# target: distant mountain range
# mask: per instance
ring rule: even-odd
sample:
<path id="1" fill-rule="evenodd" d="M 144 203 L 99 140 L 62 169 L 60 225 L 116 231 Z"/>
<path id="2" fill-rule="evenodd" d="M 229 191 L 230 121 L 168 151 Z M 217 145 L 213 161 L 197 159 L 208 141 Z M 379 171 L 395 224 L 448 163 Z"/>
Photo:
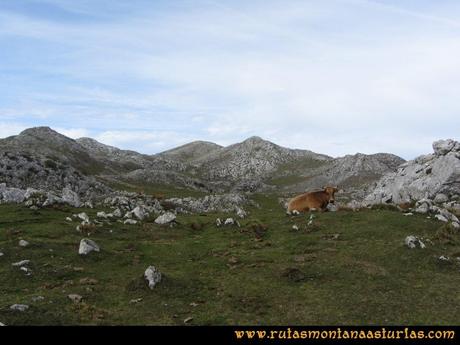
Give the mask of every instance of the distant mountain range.
<path id="1" fill-rule="evenodd" d="M 242 142 L 225 147 L 209 142 L 197 141 L 154 155 L 147 155 L 102 144 L 90 138 L 71 139 L 47 127 L 29 128 L 18 135 L 0 140 L 0 183 L 22 188 L 32 187 L 42 189 L 58 190 L 68 186 L 80 194 L 86 194 L 107 189 L 127 189 L 131 190 L 144 189 L 155 190 L 169 187 L 206 193 L 216 193 L 232 191 L 254 192 L 259 191 L 288 194 L 321 187 L 327 184 L 339 185 L 349 195 L 355 197 L 363 197 L 367 189 L 386 173 L 395 171 L 404 160 L 396 155 L 384 153 L 370 155 L 358 154 L 335 158 L 305 150 L 285 148 L 258 137 L 252 137 Z"/>

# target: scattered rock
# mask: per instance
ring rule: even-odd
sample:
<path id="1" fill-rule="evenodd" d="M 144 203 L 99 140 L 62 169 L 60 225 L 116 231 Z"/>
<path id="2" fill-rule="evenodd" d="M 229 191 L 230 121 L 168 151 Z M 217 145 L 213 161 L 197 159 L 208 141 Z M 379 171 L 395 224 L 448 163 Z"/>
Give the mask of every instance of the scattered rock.
<path id="1" fill-rule="evenodd" d="M 77 208 L 81 206 L 81 202 L 79 197 L 78 194 L 73 191 L 72 190 L 72 189 L 65 187 L 67 188 L 63 188 L 62 193 L 62 197 L 61 197 L 63 202 L 68 204 L 73 207 L 75 207 Z"/>
<path id="2" fill-rule="evenodd" d="M 193 319 L 193 317 L 189 317 L 183 320 L 184 324 L 186 324 L 190 323 Z"/>
<path id="3" fill-rule="evenodd" d="M 82 220 L 82 221 L 86 223 L 90 223 L 90 220 L 88 215 L 84 212 L 77 214 L 77 217 Z"/>
<path id="4" fill-rule="evenodd" d="M 130 300 L 129 304 L 130 303 L 131 304 L 135 304 L 140 302 L 144 299 L 140 298 L 136 298 L 138 299 L 134 299 Z"/>
<path id="5" fill-rule="evenodd" d="M 122 217 L 122 211 L 118 208 L 113 212 L 112 211 L 112 215 L 115 217 L 120 218 Z"/>
<path id="6" fill-rule="evenodd" d="M 409 212 L 410 213 L 405 213 L 402 215 L 407 216 L 413 216 L 413 213 Z"/>
<path id="7" fill-rule="evenodd" d="M 35 296 L 30 299 L 34 302 L 44 301 L 42 300 L 46 299 L 42 296 Z"/>
<path id="8" fill-rule="evenodd" d="M 408 248 L 413 249 L 418 247 L 423 249 L 426 247 L 424 243 L 417 237 L 412 235 L 408 236 L 407 236 L 405 240 L 405 243 Z"/>
<path id="9" fill-rule="evenodd" d="M 326 234 L 321 238 L 325 239 L 330 240 L 338 240 L 340 236 L 340 234 Z"/>
<path id="10" fill-rule="evenodd" d="M 24 304 L 14 304 L 10 306 L 10 310 L 22 312 L 27 311 L 25 310 L 29 309 L 29 306 Z"/>
<path id="11" fill-rule="evenodd" d="M 294 225 L 293 224 L 292 229 L 297 231 L 298 229 L 299 231 L 299 227 L 296 225 Z"/>
<path id="12" fill-rule="evenodd" d="M 129 225 L 133 225 L 137 224 L 137 221 L 133 219 L 127 219 L 122 223 Z"/>
<path id="13" fill-rule="evenodd" d="M 100 250 L 99 246 L 92 240 L 88 239 L 82 239 L 80 242 L 79 251 L 77 252 L 81 255 L 86 255 L 93 251 L 99 252 Z"/>
<path id="14" fill-rule="evenodd" d="M 235 222 L 233 218 L 228 218 L 224 221 L 224 225 L 235 225 Z"/>
<path id="15" fill-rule="evenodd" d="M 444 203 L 448 201 L 449 200 L 448 196 L 442 193 L 440 193 L 436 195 L 433 201 L 436 203 Z"/>
<path id="16" fill-rule="evenodd" d="M 20 240 L 19 242 L 19 246 L 22 247 L 27 247 L 29 244 L 29 242 L 25 240 Z"/>
<path id="17" fill-rule="evenodd" d="M 176 216 L 174 213 L 170 212 L 166 212 L 155 219 L 155 223 L 158 224 L 162 225 L 170 223 L 175 221 L 176 220 Z"/>
<path id="18" fill-rule="evenodd" d="M 329 203 L 326 208 L 328 211 L 332 212 L 336 212 L 340 209 L 339 208 L 336 204 Z"/>
<path id="19" fill-rule="evenodd" d="M 96 285 L 98 282 L 98 280 L 92 278 L 86 277 L 79 280 L 79 282 L 80 284 L 85 285 Z"/>
<path id="20" fill-rule="evenodd" d="M 440 214 L 439 214 L 435 215 L 435 217 L 436 219 L 441 221 L 444 222 L 448 222 L 448 219 L 444 216 Z"/>
<path id="21" fill-rule="evenodd" d="M 230 257 L 228 260 L 229 265 L 230 264 L 234 264 L 232 265 L 239 263 L 239 262 L 238 258 L 234 257 Z"/>
<path id="22" fill-rule="evenodd" d="M 72 218 L 68 217 L 66 217 L 66 221 L 71 222 L 73 221 Z"/>
<path id="23" fill-rule="evenodd" d="M 17 267 L 21 267 L 29 264 L 30 262 L 30 260 L 23 260 L 12 264 L 12 266 Z"/>
<path id="24" fill-rule="evenodd" d="M 149 214 L 147 210 L 144 206 L 138 206 L 132 211 L 137 218 L 142 221 L 143 220 L 149 216 Z"/>
<path id="25" fill-rule="evenodd" d="M 72 302 L 77 304 L 81 302 L 83 298 L 81 295 L 75 294 L 70 294 L 67 296 Z"/>
<path id="26" fill-rule="evenodd" d="M 242 210 L 244 209 L 238 208 L 237 207 L 237 211 L 236 213 L 238 217 L 242 219 L 246 217 L 247 215 L 246 211 Z"/>
<path id="27" fill-rule="evenodd" d="M 6 187 L 6 183 L 2 183 L 1 185 L 0 183 L 0 199 L 5 203 L 22 203 L 25 199 L 26 191 L 18 188 L 10 188 Z"/>
<path id="28" fill-rule="evenodd" d="M 438 258 L 440 261 L 448 261 L 451 259 L 448 257 L 443 255 Z"/>
<path id="29" fill-rule="evenodd" d="M 440 214 L 449 220 L 455 222 L 459 222 L 459 219 L 453 214 L 447 210 L 445 209 L 440 209 L 439 212 Z"/>
<path id="30" fill-rule="evenodd" d="M 96 213 L 98 214 L 96 215 L 98 218 L 102 218 L 106 219 L 109 218 L 109 215 L 104 212 L 105 211 L 101 211 Z"/>
<path id="31" fill-rule="evenodd" d="M 415 209 L 415 212 L 418 213 L 423 214 L 427 214 L 429 212 L 430 206 L 426 203 L 424 203 L 422 204 Z"/>
<path id="32" fill-rule="evenodd" d="M 183 211 L 195 213 L 223 212 L 227 213 L 234 212 L 244 204 L 248 202 L 247 198 L 244 194 L 228 193 L 229 194 L 213 195 L 207 195 L 201 198 L 185 197 L 187 198 L 174 198 L 166 199 L 165 202 L 171 205 L 178 211 Z"/>
<path id="33" fill-rule="evenodd" d="M 350 202 L 346 204 L 346 207 L 351 209 L 351 210 L 355 211 L 359 210 L 362 206 L 361 203 L 355 200 L 354 200 L 350 201 Z"/>
<path id="34" fill-rule="evenodd" d="M 154 266 L 150 266 L 145 270 L 144 274 L 144 278 L 147 280 L 149 288 L 152 289 L 160 282 L 161 282 L 162 277 L 161 272 L 157 270 Z"/>
<path id="35" fill-rule="evenodd" d="M 220 218 L 217 218 L 216 221 L 216 226 L 219 227 L 222 225 L 222 222 Z"/>
<path id="36" fill-rule="evenodd" d="M 26 273 L 27 276 L 30 276 L 31 274 L 31 273 L 30 269 L 24 266 L 20 267 L 20 270 Z"/>

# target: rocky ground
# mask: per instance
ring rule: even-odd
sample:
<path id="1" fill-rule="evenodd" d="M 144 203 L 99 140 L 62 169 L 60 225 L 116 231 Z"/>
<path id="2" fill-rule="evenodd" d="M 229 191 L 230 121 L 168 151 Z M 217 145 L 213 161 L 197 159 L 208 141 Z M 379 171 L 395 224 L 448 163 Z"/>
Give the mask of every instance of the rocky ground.
<path id="1" fill-rule="evenodd" d="M 4 324 L 181 324 L 289 323 L 312 324 L 374 323 L 455 324 L 459 322 L 451 295 L 460 280 L 460 143 L 450 140 L 435 141 L 432 153 L 407 162 L 392 154 L 356 155 L 334 158 L 304 150 L 290 150 L 256 137 L 228 147 L 205 142 L 196 142 L 153 156 L 107 146 L 88 138 L 72 140 L 48 128 L 34 128 L 0 141 L 0 274 L 5 278 L 0 283 L 0 322 Z M 338 204 L 327 212 L 295 216 L 286 214 L 286 203 L 292 195 L 329 185 L 339 185 Z"/>

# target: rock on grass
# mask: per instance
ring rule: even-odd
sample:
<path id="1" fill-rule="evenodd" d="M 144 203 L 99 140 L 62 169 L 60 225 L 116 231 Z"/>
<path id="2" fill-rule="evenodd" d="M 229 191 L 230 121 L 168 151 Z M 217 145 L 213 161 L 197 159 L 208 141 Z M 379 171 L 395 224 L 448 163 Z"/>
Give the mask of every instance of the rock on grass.
<path id="1" fill-rule="evenodd" d="M 156 218 L 155 221 L 156 224 L 160 224 L 161 225 L 170 223 L 176 220 L 176 216 L 174 213 L 170 212 L 167 212 L 162 215 Z"/>
<path id="2" fill-rule="evenodd" d="M 27 311 L 25 310 L 29 309 L 29 306 L 24 304 L 14 304 L 10 306 L 10 310 L 22 312 Z"/>
<path id="3" fill-rule="evenodd" d="M 424 243 L 417 237 L 412 235 L 406 237 L 405 242 L 406 246 L 411 249 L 414 249 L 418 247 L 423 249 L 426 247 Z"/>
<path id="4" fill-rule="evenodd" d="M 145 271 L 144 276 L 145 279 L 148 283 L 149 288 L 152 289 L 160 282 L 162 277 L 160 272 L 153 266 L 149 266 Z"/>
<path id="5" fill-rule="evenodd" d="M 82 239 L 80 243 L 79 249 L 78 253 L 81 255 L 86 255 L 93 251 L 99 252 L 100 250 L 99 246 L 93 241 L 89 239 Z"/>

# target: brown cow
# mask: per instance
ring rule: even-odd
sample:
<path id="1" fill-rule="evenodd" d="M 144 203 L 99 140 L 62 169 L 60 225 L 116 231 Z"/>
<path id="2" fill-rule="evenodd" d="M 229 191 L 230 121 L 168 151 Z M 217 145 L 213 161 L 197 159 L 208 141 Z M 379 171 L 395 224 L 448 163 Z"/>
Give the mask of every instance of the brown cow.
<path id="1" fill-rule="evenodd" d="M 297 196 L 293 198 L 289 201 L 288 208 L 288 212 L 296 211 L 301 212 L 307 211 L 312 209 L 321 210 L 326 210 L 328 203 L 334 203 L 335 201 L 334 193 L 338 191 L 338 187 L 334 187 L 326 186 L 323 191 L 308 192 Z"/>

